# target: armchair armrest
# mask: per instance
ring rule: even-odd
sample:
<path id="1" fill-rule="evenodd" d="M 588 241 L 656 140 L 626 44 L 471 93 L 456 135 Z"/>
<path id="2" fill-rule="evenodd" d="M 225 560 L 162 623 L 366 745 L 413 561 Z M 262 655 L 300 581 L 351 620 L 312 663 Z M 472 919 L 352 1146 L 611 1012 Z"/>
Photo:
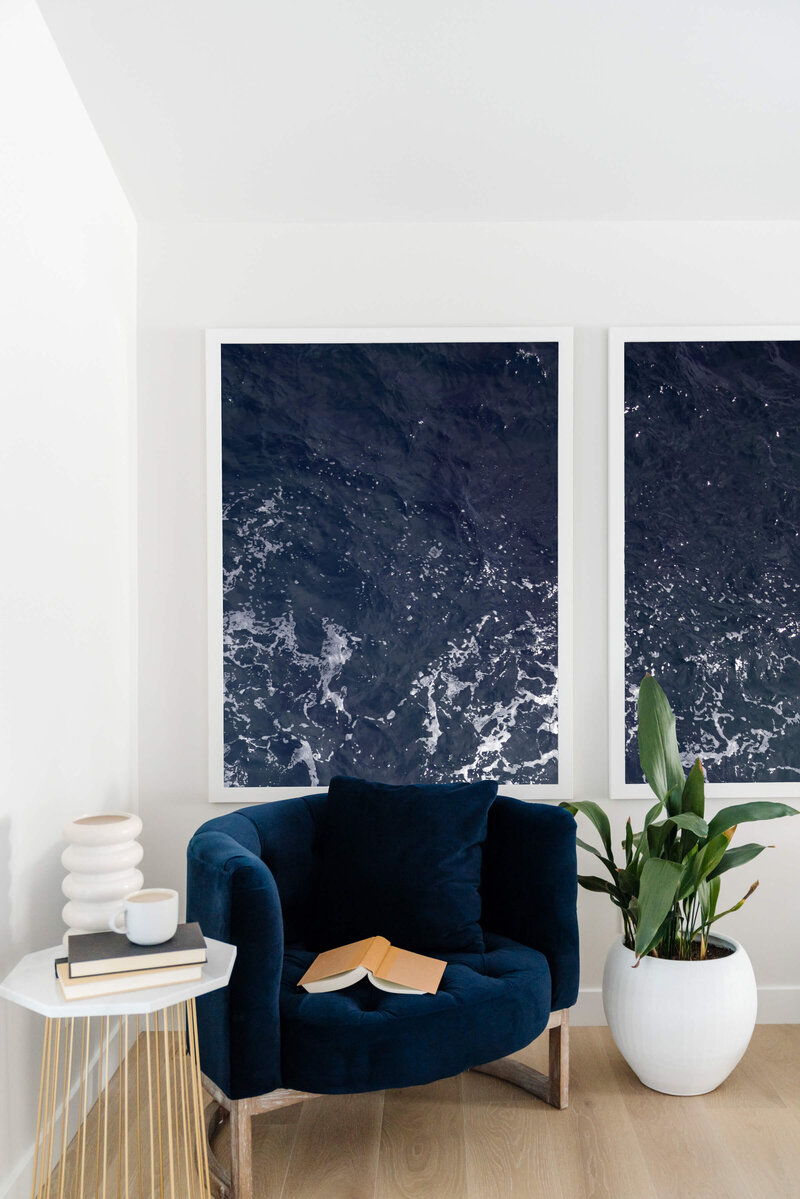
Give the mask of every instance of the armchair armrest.
<path id="1" fill-rule="evenodd" d="M 498 796 L 490 808 L 482 871 L 483 924 L 487 929 L 510 937 L 543 953 L 549 964 L 552 986 L 550 1007 L 553 1011 L 572 1006 L 577 999 L 579 976 L 579 957 L 577 909 L 576 821 L 565 809 Z"/>
<path id="2" fill-rule="evenodd" d="M 284 938 L 281 905 L 273 875 L 259 855 L 257 835 L 251 822 L 235 813 L 207 823 L 192 839 L 187 850 L 187 920 L 198 920 L 205 935 L 237 945 L 237 957 L 229 987 L 197 999 L 202 1069 L 231 1100 L 262 1094 L 281 1086 L 280 1053 L 279 990 L 283 961 Z"/>

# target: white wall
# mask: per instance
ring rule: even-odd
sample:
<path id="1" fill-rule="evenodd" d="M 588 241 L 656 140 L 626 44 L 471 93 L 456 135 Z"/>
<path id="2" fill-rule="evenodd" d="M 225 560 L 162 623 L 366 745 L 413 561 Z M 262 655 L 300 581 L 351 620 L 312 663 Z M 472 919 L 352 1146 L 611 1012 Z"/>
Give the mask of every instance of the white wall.
<path id="1" fill-rule="evenodd" d="M 61 826 L 79 812 L 136 806 L 132 737 L 135 729 L 133 564 L 135 551 L 131 453 L 134 442 L 136 228 L 134 218 L 33 0 L 0 0 L 0 386 L 3 414 L 0 442 L 0 520 L 3 557 L 0 621 L 0 978 L 29 950 L 56 943 L 61 938 Z M 0 1195 L 27 1194 L 26 1173 L 35 1123 L 42 1028 L 42 1019 L 0 1001 Z"/>
<path id="2" fill-rule="evenodd" d="M 606 328 L 610 325 L 800 323 L 800 301 L 795 266 L 800 260 L 800 223 L 647 223 L 367 225 L 152 224 L 140 228 L 140 514 L 140 781 L 148 882 L 183 887 L 185 843 L 199 823 L 226 809 L 206 803 L 206 667 L 203 328 L 208 326 L 575 325 L 575 792 L 578 799 L 607 797 L 607 533 Z M 778 846 L 739 874 L 734 890 L 760 876 L 760 891 L 727 927 L 748 946 L 762 987 L 761 1020 L 800 1019 L 800 906 L 796 901 L 796 864 L 800 848 L 800 818 L 754 828 L 753 835 Z M 580 1015 L 589 1024 L 602 1019 L 598 993 L 606 948 L 617 927 L 610 906 L 599 895 L 580 895 L 584 989 Z M 645 805 L 616 803 L 610 806 L 621 835 L 626 812 L 641 818 Z"/>

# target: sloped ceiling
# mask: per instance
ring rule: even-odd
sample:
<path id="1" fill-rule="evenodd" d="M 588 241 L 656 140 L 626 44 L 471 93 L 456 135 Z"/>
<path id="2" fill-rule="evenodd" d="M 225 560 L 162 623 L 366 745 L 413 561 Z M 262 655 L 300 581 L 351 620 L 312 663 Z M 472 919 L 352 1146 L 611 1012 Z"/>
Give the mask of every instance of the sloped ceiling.
<path id="1" fill-rule="evenodd" d="M 725 219 L 800 218 L 800 2 L 792 0 L 400 0 L 39 0 L 42 11 L 137 214 L 144 219 L 323 221 L 610 219 Z"/>

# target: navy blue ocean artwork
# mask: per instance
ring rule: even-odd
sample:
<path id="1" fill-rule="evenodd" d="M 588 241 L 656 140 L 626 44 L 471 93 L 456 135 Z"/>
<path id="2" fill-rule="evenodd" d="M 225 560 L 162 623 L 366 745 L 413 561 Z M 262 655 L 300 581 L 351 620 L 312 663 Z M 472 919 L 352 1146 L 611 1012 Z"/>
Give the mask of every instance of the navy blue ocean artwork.
<path id="1" fill-rule="evenodd" d="M 226 787 L 321 786 L 341 773 L 394 783 L 496 779 L 502 783 L 533 784 L 558 782 L 558 343 L 227 344 L 222 347 L 224 766 Z"/>
<path id="2" fill-rule="evenodd" d="M 643 781 L 637 755 L 635 697 L 642 674 L 651 669 L 664 687 L 676 714 L 678 739 L 685 766 L 700 755 L 711 783 L 793 783 L 800 779 L 800 341 L 626 343 L 625 357 L 626 782 Z"/>

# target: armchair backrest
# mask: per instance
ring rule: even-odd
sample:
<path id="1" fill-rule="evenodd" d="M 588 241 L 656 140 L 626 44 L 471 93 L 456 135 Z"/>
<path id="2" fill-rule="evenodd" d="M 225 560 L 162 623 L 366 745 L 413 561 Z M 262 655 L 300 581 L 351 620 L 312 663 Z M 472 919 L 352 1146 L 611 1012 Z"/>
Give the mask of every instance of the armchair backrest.
<path id="1" fill-rule="evenodd" d="M 552 986 L 552 1010 L 569 1007 L 576 1002 L 579 979 L 579 939 L 577 915 L 577 887 L 576 822 L 568 812 L 559 806 L 531 803 L 499 795 L 489 810 L 487 843 L 484 848 L 482 879 L 482 925 L 487 930 L 501 933 L 542 952 L 549 963 Z"/>
<path id="2" fill-rule="evenodd" d="M 315 884 L 321 856 L 321 828 L 327 796 L 323 794 L 311 794 L 286 801 L 255 806 L 245 813 L 256 829 L 260 840 L 260 856 L 272 873 L 281 899 L 286 941 L 290 942 L 304 940 L 314 943 L 316 930 L 315 909 Z"/>
<path id="3" fill-rule="evenodd" d="M 273 876 L 281 902 L 285 938 L 287 942 L 307 940 L 313 943 L 315 930 L 314 893 L 321 852 L 320 829 L 326 798 L 326 794 L 312 794 L 281 801 L 255 805 L 210 821 L 197 830 L 199 835 L 207 830 L 226 832 L 265 863 Z"/>

